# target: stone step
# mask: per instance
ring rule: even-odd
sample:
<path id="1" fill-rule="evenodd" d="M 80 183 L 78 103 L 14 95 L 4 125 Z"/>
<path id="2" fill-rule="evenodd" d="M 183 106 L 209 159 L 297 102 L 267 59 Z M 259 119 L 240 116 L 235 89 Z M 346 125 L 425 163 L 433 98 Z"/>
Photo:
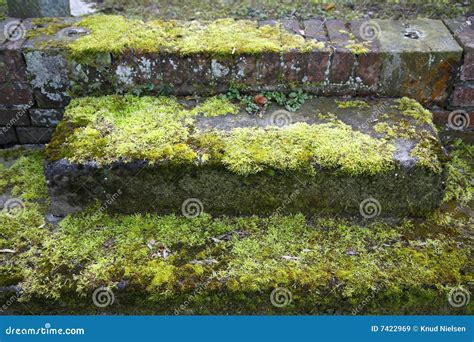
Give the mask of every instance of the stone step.
<path id="1" fill-rule="evenodd" d="M 444 23 L 436 20 L 422 19 L 404 22 L 385 20 L 343 22 L 339 20 L 273 21 L 262 22 L 223 20 L 212 22 L 150 22 L 132 21 L 119 16 L 95 16 L 82 19 L 66 18 L 8 19 L 0 23 L 0 147 L 49 142 L 52 133 L 51 122 L 55 123 L 72 97 L 97 96 L 118 93 L 131 93 L 143 95 L 171 94 L 182 95 L 195 94 L 210 95 L 238 88 L 250 93 L 295 88 L 323 96 L 345 95 L 356 96 L 373 95 L 395 97 L 408 96 L 431 108 L 439 110 L 440 123 L 459 128 L 459 120 L 448 120 L 459 115 L 450 112 L 462 110 L 466 129 L 472 126 L 474 110 L 472 102 L 472 83 L 469 79 L 470 48 L 473 36 L 465 31 L 471 30 L 468 20 Z M 39 110 L 52 115 L 39 123 L 33 117 Z M 458 73 L 465 82 L 455 83 Z"/>
<path id="2" fill-rule="evenodd" d="M 258 114 L 248 114 L 226 98 L 218 96 L 196 101 L 166 97 L 115 96 L 75 98 L 68 107 L 47 149 L 46 175 L 54 214 L 61 215 L 81 210 L 98 202 L 102 211 L 126 213 L 146 212 L 167 213 L 180 213 L 191 216 L 204 212 L 214 215 L 262 215 L 298 213 L 309 215 L 322 212 L 361 215 L 366 218 L 378 216 L 424 216 L 439 206 L 444 192 L 443 152 L 430 113 L 415 101 L 407 98 L 397 99 L 346 100 L 324 97 L 308 99 L 298 111 L 290 112 L 272 103 Z"/>

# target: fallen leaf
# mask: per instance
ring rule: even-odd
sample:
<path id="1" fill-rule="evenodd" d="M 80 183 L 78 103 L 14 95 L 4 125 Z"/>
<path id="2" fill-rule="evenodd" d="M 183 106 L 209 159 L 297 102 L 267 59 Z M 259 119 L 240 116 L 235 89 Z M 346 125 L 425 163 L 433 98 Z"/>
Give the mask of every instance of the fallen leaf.
<path id="1" fill-rule="evenodd" d="M 262 106 L 264 106 L 267 102 L 267 100 L 265 96 L 261 95 L 256 95 L 254 99 L 254 102 L 259 105 Z"/>

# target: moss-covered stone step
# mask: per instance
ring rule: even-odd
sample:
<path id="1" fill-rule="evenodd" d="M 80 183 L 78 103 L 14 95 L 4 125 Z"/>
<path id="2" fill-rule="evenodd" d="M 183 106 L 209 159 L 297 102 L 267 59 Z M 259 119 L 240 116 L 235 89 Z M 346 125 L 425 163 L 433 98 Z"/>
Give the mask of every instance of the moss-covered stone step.
<path id="1" fill-rule="evenodd" d="M 369 211 L 375 206 L 375 211 L 364 215 L 424 216 L 439 206 L 444 191 L 443 154 L 429 111 L 411 99 L 341 100 L 330 98 L 314 98 L 306 101 L 297 112 L 289 112 L 273 103 L 258 115 L 247 113 L 225 97 L 218 96 L 196 101 L 180 100 L 170 97 L 137 97 L 129 95 L 76 99 L 71 102 L 47 149 L 48 162 L 46 172 L 54 213 L 61 214 L 80 210 L 98 200 L 106 211 L 126 213 L 145 212 L 194 214 L 186 211 L 206 212 L 215 215 L 269 215 L 276 212 L 313 214 L 319 212 L 332 212 L 358 215 L 366 204 Z"/>
<path id="2" fill-rule="evenodd" d="M 208 95 L 223 92 L 234 86 L 254 90 L 282 90 L 289 85 L 301 87 L 310 92 L 323 95 L 351 95 L 380 94 L 393 97 L 408 96 L 422 102 L 442 104 L 447 100 L 452 79 L 458 71 L 463 51 L 441 21 L 425 19 L 406 22 L 386 20 L 347 23 L 337 20 L 323 22 L 318 20 L 266 22 L 226 19 L 209 22 L 152 21 L 147 23 L 118 16 L 93 16 L 82 19 L 36 19 L 23 22 L 27 39 L 21 46 L 29 76 L 38 103 L 45 108 L 64 105 L 68 100 L 68 96 L 103 95 L 119 92 L 150 94 L 162 93 L 181 95 L 196 93 Z"/>
<path id="3" fill-rule="evenodd" d="M 3 314 L 41 313 L 46 314 L 110 313 L 121 314 L 408 314 L 474 314 L 474 302 L 467 300 L 474 289 L 473 226 L 467 208 L 452 206 L 448 212 L 438 211 L 428 219 L 374 220 L 355 221 L 322 215 L 308 219 L 302 215 L 275 215 L 271 217 L 215 217 L 205 214 L 192 218 L 173 215 L 140 214 L 134 215 L 109 215 L 95 205 L 82 212 L 67 217 L 59 223 L 49 214 L 46 182 L 43 171 L 44 157 L 42 151 L 20 148 L 0 152 L 0 209 L 3 205 L 4 196 L 15 196 L 19 207 L 0 210 L 0 290 Z M 452 194 L 466 193 L 467 202 L 472 198 L 472 187 L 468 181 L 473 175 L 472 164 L 474 148 L 460 144 L 452 155 L 450 187 Z"/>

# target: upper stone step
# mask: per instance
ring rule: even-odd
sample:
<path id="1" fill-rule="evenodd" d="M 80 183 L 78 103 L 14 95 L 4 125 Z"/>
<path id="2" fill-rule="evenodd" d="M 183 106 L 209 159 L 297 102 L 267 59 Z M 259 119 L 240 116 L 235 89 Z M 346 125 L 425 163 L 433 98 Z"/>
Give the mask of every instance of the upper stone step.
<path id="1" fill-rule="evenodd" d="M 375 94 L 395 97 L 408 96 L 428 104 L 441 104 L 446 101 L 452 77 L 456 75 L 462 55 L 461 48 L 441 21 L 426 19 L 410 21 L 377 20 L 345 23 L 338 20 L 321 20 L 266 22 L 226 19 L 209 22 L 152 21 L 147 23 L 118 16 L 94 16 L 81 19 L 39 19 L 25 20 L 14 30 L 1 30 L 11 33 L 0 46 L 0 51 L 8 51 L 0 68 L 11 73 L 15 83 L 0 89 L 4 103 L 11 105 L 23 104 L 21 96 L 7 96 L 15 93 L 28 95 L 19 83 L 29 83 L 33 89 L 35 102 L 42 108 L 64 107 L 72 96 L 103 95 L 119 92 L 129 92 L 137 94 L 212 94 L 224 92 L 233 87 L 255 91 L 270 90 L 284 90 L 290 85 L 319 95 L 362 95 Z M 12 60 L 19 60 L 12 72 L 10 66 Z M 2 26 L 13 25 L 11 19 Z"/>
<path id="2" fill-rule="evenodd" d="M 276 105 L 271 105 L 260 115 L 248 114 L 224 97 L 212 97 L 199 102 L 163 97 L 116 96 L 73 99 L 47 148 L 48 161 L 46 171 L 54 215 L 63 215 L 99 202 L 103 210 L 126 213 L 145 212 L 172 213 L 196 209 L 215 215 L 265 215 L 302 212 L 307 215 L 324 212 L 368 215 L 423 216 L 438 207 L 443 196 L 443 152 L 431 120 L 431 113 L 409 98 L 346 101 L 329 98 L 314 98 L 307 101 L 297 112 L 289 112 Z"/>

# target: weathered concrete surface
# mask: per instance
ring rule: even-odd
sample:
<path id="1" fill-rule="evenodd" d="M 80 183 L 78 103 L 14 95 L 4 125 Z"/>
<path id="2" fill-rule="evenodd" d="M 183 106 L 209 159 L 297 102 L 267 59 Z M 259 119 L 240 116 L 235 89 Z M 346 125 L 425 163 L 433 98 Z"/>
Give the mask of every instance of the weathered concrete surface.
<path id="1" fill-rule="evenodd" d="M 360 215 L 360 203 L 368 198 L 375 198 L 380 204 L 381 216 L 423 216 L 438 207 L 443 196 L 443 173 L 434 172 L 421 166 L 417 157 L 412 156 L 411 152 L 419 142 L 406 137 L 394 139 L 395 151 L 392 156 L 395 167 L 389 171 L 373 175 L 352 175 L 342 174 L 336 169 L 326 169 L 314 164 L 315 174 L 274 170 L 264 171 L 245 176 L 231 172 L 219 163 L 192 163 L 175 165 L 165 162 L 132 161 L 127 163 L 121 162 L 100 166 L 92 159 L 84 164 L 75 164 L 64 159 L 48 162 L 45 171 L 52 203 L 52 214 L 61 215 L 80 210 L 98 201 L 103 209 L 111 212 L 134 213 L 138 212 L 181 213 L 183 201 L 194 197 L 201 202 L 205 212 L 215 215 L 270 215 L 276 213 L 294 213 L 301 212 L 307 215 L 324 212 Z M 379 139 L 384 135 L 376 132 L 373 127 L 382 121 L 392 125 L 403 121 L 408 127 L 429 132 L 436 138 L 436 134 L 427 124 L 420 125 L 394 108 L 392 100 L 370 101 L 370 107 L 339 109 L 332 98 L 318 98 L 307 102 L 299 112 L 286 114 L 282 120 L 275 117 L 281 114 L 281 108 L 272 107 L 261 117 L 242 112 L 237 115 L 228 115 L 210 118 L 198 117 L 194 125 L 201 131 L 229 131 L 239 127 L 251 127 L 286 126 L 300 122 L 319 124 L 335 119 L 330 113 L 355 130 Z M 436 141 L 433 152 L 442 155 L 441 146 Z M 62 131 L 54 133 L 61 137 Z"/>
<path id="2" fill-rule="evenodd" d="M 452 85 L 461 60 L 462 49 L 453 38 L 441 21 L 429 19 L 417 19 L 419 20 L 405 22 L 390 20 L 374 20 L 381 28 L 379 40 L 380 52 L 386 55 L 383 63 L 381 79 L 382 93 L 392 96 L 408 96 L 412 98 L 424 99 L 423 103 L 444 103 L 448 98 L 448 88 Z"/>
<path id="3" fill-rule="evenodd" d="M 69 0 L 7 0 L 9 16 L 19 18 L 49 17 L 65 17 L 71 15 Z"/>

